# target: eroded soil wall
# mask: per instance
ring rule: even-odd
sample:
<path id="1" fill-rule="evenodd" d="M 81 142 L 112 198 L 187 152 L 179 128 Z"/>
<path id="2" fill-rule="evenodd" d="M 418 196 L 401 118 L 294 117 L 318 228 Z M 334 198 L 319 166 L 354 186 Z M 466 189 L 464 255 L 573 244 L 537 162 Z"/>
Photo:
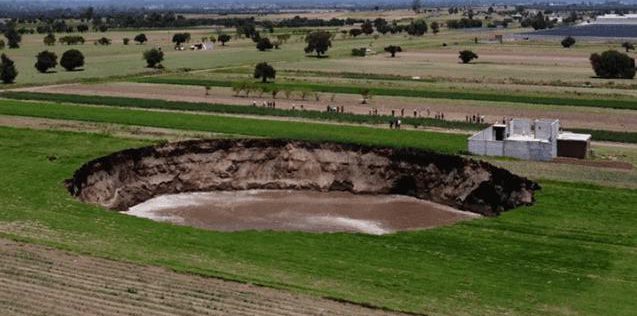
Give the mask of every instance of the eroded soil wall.
<path id="1" fill-rule="evenodd" d="M 121 151 L 86 163 L 66 182 L 70 193 L 83 201 L 98 204 L 111 209 L 123 210 L 159 195 L 200 191 L 216 191 L 257 189 L 280 190 L 346 191 L 358 194 L 402 194 L 447 205 L 459 209 L 490 216 L 519 206 L 534 203 L 533 194 L 539 187 L 536 183 L 489 164 L 461 157 L 411 149 L 384 148 L 328 143 L 312 143 L 295 141 L 254 139 L 233 140 L 195 140 Z"/>

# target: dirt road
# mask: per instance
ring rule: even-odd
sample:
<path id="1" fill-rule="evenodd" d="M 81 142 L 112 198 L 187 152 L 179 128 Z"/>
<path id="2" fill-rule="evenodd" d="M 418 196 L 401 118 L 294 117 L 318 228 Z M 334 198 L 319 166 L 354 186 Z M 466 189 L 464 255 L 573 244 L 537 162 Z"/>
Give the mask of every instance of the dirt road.
<path id="1" fill-rule="evenodd" d="M 485 116 L 485 121 L 490 123 L 502 120 L 503 117 L 514 118 L 546 118 L 559 119 L 565 128 L 587 128 L 620 131 L 637 131 L 637 115 L 635 111 L 610 109 L 557 106 L 550 107 L 522 105 L 506 106 L 496 103 L 482 102 L 467 100 L 433 100 L 414 98 L 375 96 L 369 105 L 361 105 L 361 97 L 357 95 L 339 94 L 335 96 L 335 101 L 331 101 L 331 94 L 322 94 L 320 101 L 312 100 L 288 100 L 280 97 L 275 101 L 278 109 L 301 109 L 324 111 L 328 105 L 344 106 L 346 112 L 361 114 L 369 114 L 370 110 L 376 108 L 382 115 L 389 115 L 393 111 L 397 116 L 404 110 L 404 116 L 413 116 L 415 110 L 419 116 L 433 117 L 437 112 L 444 113 L 446 119 L 451 120 L 464 121 L 467 116 L 478 114 Z M 158 99 L 172 101 L 211 103 L 251 106 L 254 101 L 259 105 L 272 98 L 254 96 L 246 97 L 235 97 L 229 88 L 212 88 L 206 97 L 204 87 L 155 84 L 146 84 L 122 82 L 113 83 L 56 85 L 18 89 L 16 90 L 49 93 L 126 97 L 146 99 Z"/>
<path id="2" fill-rule="evenodd" d="M 0 315 L 188 315 L 399 315 L 382 311 L 334 301 L 293 294 L 283 291 L 215 279 L 175 273 L 162 268 L 135 265 L 90 257 L 74 255 L 58 250 L 0 239 Z"/>

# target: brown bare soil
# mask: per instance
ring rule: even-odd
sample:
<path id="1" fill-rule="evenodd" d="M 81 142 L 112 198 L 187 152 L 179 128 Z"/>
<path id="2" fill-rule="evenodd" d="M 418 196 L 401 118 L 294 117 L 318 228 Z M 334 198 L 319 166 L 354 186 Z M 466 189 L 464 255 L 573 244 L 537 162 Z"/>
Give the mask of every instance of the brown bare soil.
<path id="1" fill-rule="evenodd" d="M 92 123 L 77 121 L 14 116 L 0 115 L 0 126 L 45 130 L 50 129 L 75 132 L 84 132 L 106 134 L 121 137 L 148 139 L 166 139 L 175 141 L 199 138 L 213 138 L 221 136 L 220 134 L 201 132 L 194 132 L 163 128 L 100 123 Z M 224 138 L 228 138 L 228 135 L 223 135 Z"/>
<path id="2" fill-rule="evenodd" d="M 397 314 L 324 299 L 315 298 L 252 285 L 176 273 L 162 268 L 130 264 L 85 256 L 74 255 L 58 250 L 0 239 L 0 315 L 8 315 L 206 315 L 382 315 Z"/>
<path id="3" fill-rule="evenodd" d="M 433 100 L 425 99 L 375 96 L 368 105 L 361 104 L 361 96 L 337 94 L 335 101 L 331 101 L 331 94 L 323 93 L 319 101 L 311 100 L 290 100 L 279 98 L 275 101 L 277 108 L 288 109 L 300 109 L 302 104 L 304 109 L 311 110 L 324 111 L 328 105 L 344 106 L 347 113 L 368 114 L 372 108 L 377 108 L 380 114 L 390 114 L 393 109 L 398 116 L 403 108 L 406 116 L 413 116 L 414 110 L 421 116 L 434 116 L 436 112 L 443 112 L 446 119 L 463 121 L 469 115 L 479 114 L 485 116 L 486 123 L 500 121 L 503 117 L 530 118 L 552 118 L 559 119 L 565 128 L 584 128 L 621 131 L 637 131 L 637 114 L 627 111 L 618 110 L 568 107 L 522 106 L 506 106 L 466 100 Z M 259 107 L 264 102 L 272 99 L 266 97 L 260 98 L 256 96 L 244 97 L 236 97 L 228 88 L 212 88 L 208 97 L 203 87 L 117 82 L 119 83 L 103 83 L 96 85 L 75 84 L 26 88 L 20 90 L 51 93 L 126 97 L 175 101 L 229 104 L 251 106 L 255 101 Z"/>
<path id="4" fill-rule="evenodd" d="M 566 164 L 578 165 L 591 167 L 606 168 L 626 170 L 633 170 L 633 166 L 630 162 L 616 161 L 611 161 L 589 160 L 577 159 L 562 157 L 558 157 L 552 160 L 553 163 Z"/>
<path id="5" fill-rule="evenodd" d="M 402 230 L 421 229 L 453 224 L 459 221 L 479 217 L 475 214 L 456 210 L 446 206 L 410 197 L 394 195 L 357 195 L 345 192 L 280 191 L 272 190 L 250 190 L 244 191 L 189 193 L 160 196 L 130 208 L 127 214 L 140 217 L 183 225 L 222 231 L 261 230 L 321 232 L 353 232 L 380 235 Z"/>

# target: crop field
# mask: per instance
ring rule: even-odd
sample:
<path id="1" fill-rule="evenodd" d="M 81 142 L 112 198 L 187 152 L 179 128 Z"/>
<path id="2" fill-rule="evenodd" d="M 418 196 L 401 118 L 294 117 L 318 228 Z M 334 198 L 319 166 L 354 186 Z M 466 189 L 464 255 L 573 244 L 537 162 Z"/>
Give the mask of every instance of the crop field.
<path id="1" fill-rule="evenodd" d="M 631 296 L 637 294 L 633 276 L 636 258 L 632 250 L 637 242 L 634 222 L 630 220 L 635 196 L 632 190 L 545 181 L 536 206 L 520 209 L 497 218 L 466 222 L 446 228 L 376 237 L 362 235 L 246 232 L 242 233 L 216 233 L 158 223 L 109 212 L 76 202 L 64 192 L 60 182 L 84 161 L 123 148 L 139 146 L 144 142 L 98 135 L 2 128 L 2 175 L 6 185 L 0 191 L 5 206 L 0 219 L 0 231 L 4 237 L 39 243 L 103 257 L 163 266 L 176 270 L 245 281 L 377 305 L 399 310 L 434 313 L 485 313 L 546 314 L 565 313 L 594 314 L 611 311 L 615 314 L 631 314 Z M 601 298 L 609 304 L 602 307 L 594 301 Z M 597 212 L 598 205 L 604 205 L 605 212 Z M 584 197 L 590 202 L 584 205 L 579 202 Z"/>
<path id="2" fill-rule="evenodd" d="M 637 305 L 637 87 L 635 79 L 600 79 L 591 68 L 590 55 L 610 49 L 623 51 L 620 41 L 588 41 L 562 27 L 532 34 L 576 36 L 576 45 L 563 49 L 559 39 L 546 36 L 524 41 L 518 35 L 532 31 L 513 21 L 508 28 L 447 29 L 414 37 L 405 33 L 350 36 L 346 33 L 359 25 L 338 27 L 275 27 L 272 33 L 258 26 L 262 36 L 292 35 L 279 49 L 258 52 L 252 39 L 238 36 L 234 27 L 209 26 L 186 28 L 124 29 L 83 33 L 86 44 L 45 46 L 42 34 L 24 34 L 20 49 L 2 49 L 15 62 L 19 73 L 14 84 L 0 84 L 0 284 L 0 311 L 2 315 L 55 312 L 61 315 L 103 314 L 222 315 L 230 313 L 254 315 L 634 315 Z M 484 161 L 540 184 L 533 205 L 521 206 L 493 217 L 479 217 L 445 226 L 384 234 L 250 231 L 221 232 L 139 218 L 84 202 L 70 195 L 64 183 L 85 163 L 118 151 L 175 141 L 220 138 L 260 138 L 360 145 L 415 149 Z M 470 156 L 466 138 L 487 126 L 510 118 L 558 119 L 565 130 L 592 134 L 590 158 L 527 162 L 511 158 Z M 382 17 L 404 25 L 419 16 L 441 23 L 466 16 L 433 10 L 419 14 L 403 9 L 370 11 L 324 10 L 255 15 L 255 21 L 279 21 L 297 16 L 330 19 Z M 60 66 L 45 75 L 33 68 L 38 52 L 48 49 L 60 56 L 71 47 L 83 51 L 87 64 L 79 71 L 66 71 Z M 191 45 L 210 35 L 231 34 L 231 41 L 210 51 L 173 50 L 172 35 L 181 32 L 191 32 Z M 333 32 L 332 44 L 324 57 L 304 53 L 306 31 L 318 29 Z M 159 46 L 165 54 L 161 69 L 147 68 L 141 53 Z M 254 76 L 256 63 L 266 62 L 276 70 L 276 76 L 263 82 Z M 187 13 L 185 18 L 247 18 L 253 14 Z M 467 48 L 480 56 L 466 65 L 459 61 L 458 52 Z M 394 59 L 384 49 L 389 44 L 403 47 Z M 143 32 L 150 40 L 141 46 L 131 40 Z M 366 57 L 352 57 L 352 49 L 369 48 Z M 461 181 L 458 169 L 452 170 L 445 181 Z M 103 35 L 113 41 L 109 46 L 93 45 Z M 400 118 L 402 128 L 389 127 Z M 493 12 L 493 18 L 500 21 L 504 16 Z M 483 121 L 470 122 L 472 115 Z M 495 36 L 505 35 L 501 44 Z"/>

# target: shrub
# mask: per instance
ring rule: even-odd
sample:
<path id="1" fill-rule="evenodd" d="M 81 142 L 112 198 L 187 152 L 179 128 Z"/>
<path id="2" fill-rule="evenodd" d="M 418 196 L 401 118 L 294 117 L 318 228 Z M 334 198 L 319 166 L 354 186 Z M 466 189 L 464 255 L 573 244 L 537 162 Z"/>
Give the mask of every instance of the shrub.
<path id="1" fill-rule="evenodd" d="M 65 52 L 62 56 L 60 60 L 60 65 L 68 71 L 72 71 L 80 67 L 84 66 L 84 55 L 80 51 L 75 49 L 72 49 Z"/>
<path id="2" fill-rule="evenodd" d="M 13 83 L 18 74 L 18 72 L 15 67 L 14 61 L 9 58 L 3 53 L 0 57 L 0 80 L 6 84 Z"/>
<path id="3" fill-rule="evenodd" d="M 361 57 L 365 57 L 367 49 L 364 47 L 362 48 L 356 48 L 352 49 L 352 53 L 351 54 L 352 56 Z"/>
<path id="4" fill-rule="evenodd" d="M 66 36 L 62 37 L 58 40 L 61 44 L 74 45 L 79 44 L 83 44 L 85 43 L 85 39 L 81 36 Z"/>
<path id="5" fill-rule="evenodd" d="M 569 48 L 575 44 L 576 42 L 577 41 L 573 38 L 574 37 L 568 36 L 561 41 L 561 45 L 565 48 Z"/>
<path id="6" fill-rule="evenodd" d="M 598 77 L 605 78 L 617 78 L 632 79 L 635 75 L 635 63 L 634 59 L 623 53 L 613 50 L 609 50 L 599 54 L 595 53 L 590 56 L 590 61 L 593 69 Z"/>
<path id="7" fill-rule="evenodd" d="M 130 41 L 130 39 L 128 38 L 123 38 L 123 44 L 125 45 L 129 45 Z"/>
<path id="8" fill-rule="evenodd" d="M 44 37 L 43 41 L 46 46 L 54 46 L 56 42 L 56 38 L 54 34 L 53 33 L 49 33 L 48 35 Z"/>
<path id="9" fill-rule="evenodd" d="M 272 49 L 274 46 L 269 39 L 270 38 L 260 38 L 257 43 L 256 48 L 260 51 L 264 51 Z"/>
<path id="10" fill-rule="evenodd" d="M 428 30 L 428 28 L 427 24 L 424 20 L 420 19 L 419 20 L 413 21 L 411 22 L 409 26 L 407 26 L 407 32 L 409 35 L 416 36 L 421 36 L 425 34 Z"/>
<path id="11" fill-rule="evenodd" d="M 473 52 L 474 51 L 468 50 L 464 50 L 459 52 L 459 58 L 461 59 L 462 63 L 466 64 L 470 62 L 474 59 L 478 59 L 478 55 Z"/>
<path id="12" fill-rule="evenodd" d="M 134 37 L 134 41 L 141 45 L 142 45 L 149 40 L 148 39 L 147 37 L 144 33 L 140 33 L 142 34 L 139 34 Z"/>
<path id="13" fill-rule="evenodd" d="M 10 30 L 5 31 L 5 36 L 7 40 L 9 48 L 11 49 L 15 49 L 20 47 L 20 43 L 22 39 L 22 37 L 20 33 L 13 28 L 8 29 Z"/>
<path id="14" fill-rule="evenodd" d="M 46 73 L 49 69 L 54 68 L 57 66 L 57 55 L 54 53 L 46 50 L 41 52 L 36 56 L 37 61 L 34 66 L 41 73 Z"/>
<path id="15" fill-rule="evenodd" d="M 362 34 L 364 32 L 360 29 L 356 28 L 352 29 L 349 30 L 349 35 L 353 36 L 351 37 L 356 37 Z"/>
<path id="16" fill-rule="evenodd" d="M 164 54 L 162 50 L 157 48 L 153 48 L 153 49 L 148 50 L 143 53 L 143 60 L 144 58 L 147 64 L 147 67 L 152 68 L 156 68 L 164 59 Z"/>
<path id="17" fill-rule="evenodd" d="M 111 44 L 111 39 L 110 39 L 103 37 L 99 39 L 94 43 L 97 45 L 107 46 Z"/>

